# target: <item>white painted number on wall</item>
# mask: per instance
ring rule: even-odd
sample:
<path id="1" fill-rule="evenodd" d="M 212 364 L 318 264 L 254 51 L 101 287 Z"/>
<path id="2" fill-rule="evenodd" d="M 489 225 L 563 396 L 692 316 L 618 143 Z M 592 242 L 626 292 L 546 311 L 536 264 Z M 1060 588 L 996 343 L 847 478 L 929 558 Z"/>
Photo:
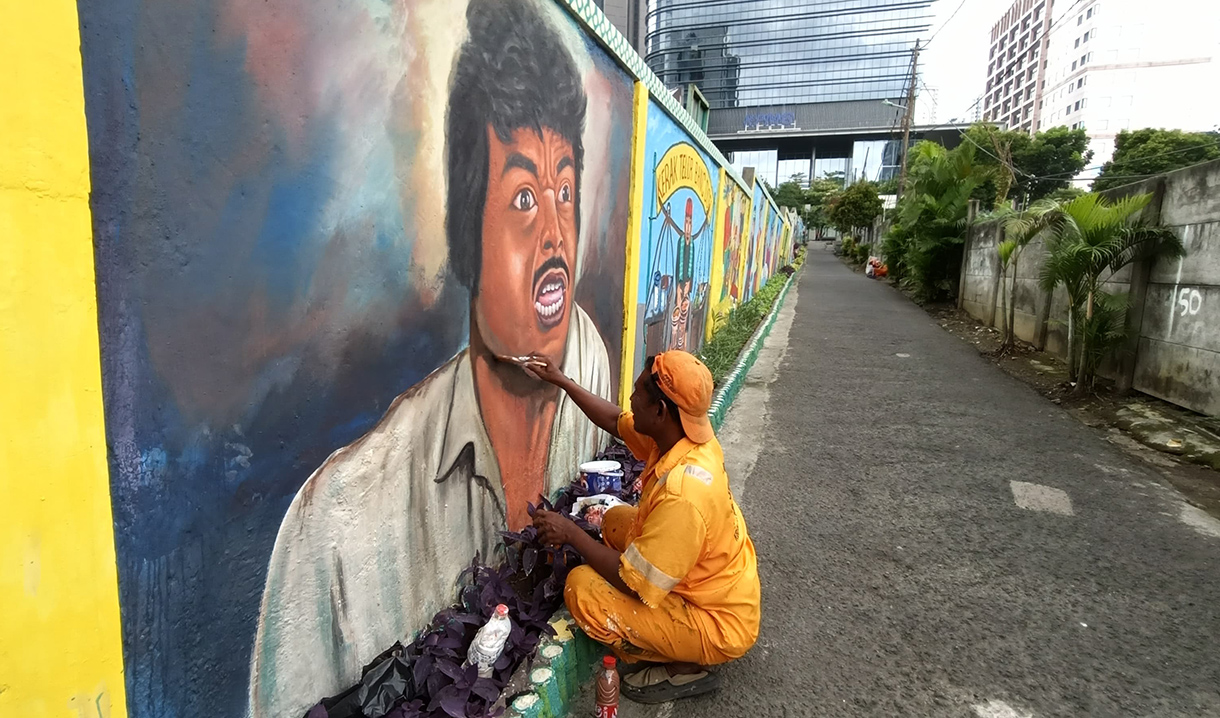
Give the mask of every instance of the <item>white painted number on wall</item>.
<path id="1" fill-rule="evenodd" d="M 1203 300 L 1201 293 L 1197 289 L 1185 288 L 1180 289 L 1178 293 L 1177 304 L 1180 308 L 1180 315 L 1184 317 L 1188 315 L 1194 316 L 1200 311 Z"/>

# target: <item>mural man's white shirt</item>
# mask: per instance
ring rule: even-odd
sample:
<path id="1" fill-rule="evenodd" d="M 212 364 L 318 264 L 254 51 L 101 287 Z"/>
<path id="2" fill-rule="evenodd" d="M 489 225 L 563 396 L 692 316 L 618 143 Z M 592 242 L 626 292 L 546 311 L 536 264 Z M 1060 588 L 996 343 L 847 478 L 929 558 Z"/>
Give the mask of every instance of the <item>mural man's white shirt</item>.
<path id="1" fill-rule="evenodd" d="M 252 658 L 249 714 L 255 718 L 297 718 L 321 697 L 337 694 L 359 680 L 362 667 L 398 640 L 405 642 L 455 597 L 456 578 L 478 552 L 485 558 L 492 554 L 505 523 L 505 499 L 498 465 L 481 417 L 466 349 L 395 400 L 377 426 L 355 442 L 334 452 L 299 490 L 282 521 L 270 561 Z M 553 424 L 546 480 L 549 493 L 575 478 L 579 465 L 602 448 L 609 437 L 594 426 L 566 395 L 562 395 Z M 606 347 L 591 319 L 573 302 L 563 370 L 588 390 L 611 400 L 612 383 Z"/>

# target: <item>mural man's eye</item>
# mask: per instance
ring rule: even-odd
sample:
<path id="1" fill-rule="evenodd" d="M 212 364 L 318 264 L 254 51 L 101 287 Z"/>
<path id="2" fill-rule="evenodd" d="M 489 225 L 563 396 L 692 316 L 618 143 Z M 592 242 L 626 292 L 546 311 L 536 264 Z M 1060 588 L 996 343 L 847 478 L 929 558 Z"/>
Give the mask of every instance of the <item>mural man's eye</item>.
<path id="1" fill-rule="evenodd" d="M 523 188 L 515 196 L 512 203 L 515 208 L 522 211 L 526 211 L 531 209 L 535 206 L 536 202 L 533 192 L 527 188 Z"/>
<path id="2" fill-rule="evenodd" d="M 563 203 L 567 203 L 571 201 L 571 189 L 569 184 L 565 182 L 561 187 L 559 193 L 559 201 Z"/>

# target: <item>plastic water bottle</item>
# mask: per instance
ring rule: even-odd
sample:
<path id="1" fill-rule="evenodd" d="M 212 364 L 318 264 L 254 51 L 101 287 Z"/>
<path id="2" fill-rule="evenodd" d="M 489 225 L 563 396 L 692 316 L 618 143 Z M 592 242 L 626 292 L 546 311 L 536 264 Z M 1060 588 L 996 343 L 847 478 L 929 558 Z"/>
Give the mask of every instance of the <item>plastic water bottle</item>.
<path id="1" fill-rule="evenodd" d="M 511 630 L 511 622 L 508 616 L 508 608 L 503 604 L 498 604 L 493 615 L 484 626 L 479 629 L 468 651 L 467 665 L 475 664 L 478 668 L 478 675 L 482 678 L 491 678 L 494 670 L 494 665 L 500 656 L 503 650 Z"/>
<path id="2" fill-rule="evenodd" d="M 598 673 L 596 681 L 596 718 L 617 718 L 619 699 L 620 680 L 616 667 L 616 659 L 612 656 L 606 656 L 603 660 L 603 670 Z"/>

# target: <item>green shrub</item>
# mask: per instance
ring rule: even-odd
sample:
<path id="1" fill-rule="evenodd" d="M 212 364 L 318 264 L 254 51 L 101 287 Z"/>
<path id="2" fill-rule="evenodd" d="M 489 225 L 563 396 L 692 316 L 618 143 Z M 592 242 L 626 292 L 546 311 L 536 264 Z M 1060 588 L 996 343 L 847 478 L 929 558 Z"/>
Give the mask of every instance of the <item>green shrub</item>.
<path id="1" fill-rule="evenodd" d="M 700 358 L 712 373 L 715 385 L 719 386 L 735 365 L 741 352 L 760 323 L 768 314 L 783 287 L 789 278 L 785 272 L 777 272 L 750 300 L 731 310 L 726 319 L 715 331 L 711 340 L 705 343 L 699 354 Z M 803 261 L 803 253 L 798 256 L 798 262 Z"/>
<path id="2" fill-rule="evenodd" d="M 911 233 L 899 225 L 894 225 L 884 238 L 881 247 L 882 256 L 887 266 L 890 276 L 899 281 L 903 280 L 907 267 L 907 257 L 912 237 Z"/>

